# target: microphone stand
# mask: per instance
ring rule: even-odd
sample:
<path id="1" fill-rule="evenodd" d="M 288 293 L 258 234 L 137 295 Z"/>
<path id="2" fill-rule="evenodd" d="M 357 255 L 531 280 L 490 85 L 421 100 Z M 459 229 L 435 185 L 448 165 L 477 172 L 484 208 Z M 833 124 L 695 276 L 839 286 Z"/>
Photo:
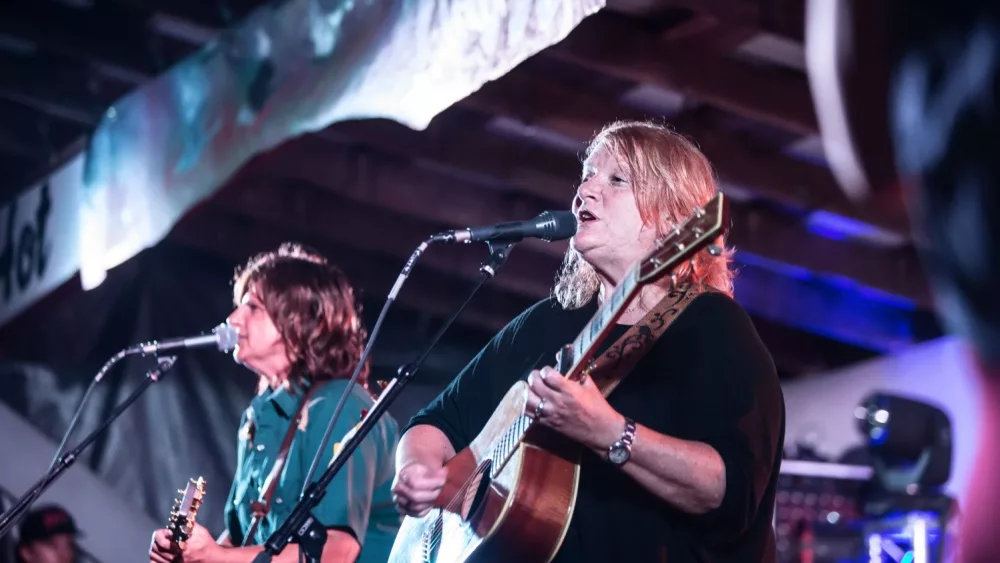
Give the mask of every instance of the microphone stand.
<path id="1" fill-rule="evenodd" d="M 94 389 L 107 373 L 117 362 L 130 355 L 137 353 L 137 351 L 130 349 L 123 349 L 110 358 L 99 371 L 95 377 L 91 379 L 90 383 L 86 389 L 72 417 L 52 459 L 49 466 L 49 471 L 55 467 L 63 453 L 71 436 L 77 425 L 84 408 Z"/>
<path id="2" fill-rule="evenodd" d="M 461 305 L 438 330 L 431 341 L 414 361 L 400 367 L 397 376 L 384 389 L 362 420 L 355 433 L 348 438 L 319 479 L 307 486 L 300 500 L 280 527 L 264 543 L 264 549 L 254 558 L 253 563 L 268 563 L 294 540 L 300 545 L 301 559 L 309 563 L 320 563 L 327 533 L 324 527 L 310 512 L 325 496 L 327 487 L 355 450 L 379 421 L 391 403 L 395 401 L 404 387 L 412 380 L 423 362 L 443 335 L 482 286 L 504 265 L 515 242 L 486 242 L 489 250 L 489 261 L 480 267 L 481 277 Z M 317 459 L 324 449 L 320 449 L 316 454 Z"/>
<path id="3" fill-rule="evenodd" d="M 18 500 L 13 507 L 0 516 L 0 537 L 2 537 L 24 518 L 28 509 L 61 475 L 65 471 L 75 463 L 82 452 L 125 411 L 130 407 L 151 384 L 156 382 L 168 371 L 172 368 L 176 360 L 176 356 L 157 357 L 157 366 L 146 373 L 146 378 L 140 386 L 120 405 L 112 412 L 111 416 L 95 430 L 81 441 L 77 447 L 60 457 L 56 463 L 52 465 L 45 475 L 35 483 L 27 493 Z"/>
<path id="4" fill-rule="evenodd" d="M 218 332 L 223 329 L 225 322 L 213 328 L 213 336 L 204 336 L 181 339 L 173 339 L 160 343 L 155 340 L 147 343 L 129 347 L 121 350 L 114 355 L 104 364 L 95 377 L 91 380 L 75 410 L 50 463 L 49 470 L 55 467 L 76 427 L 84 408 L 93 390 L 115 364 L 128 356 L 139 354 L 145 355 L 150 354 L 155 355 L 163 351 L 211 342 L 215 341 L 221 351 L 227 351 L 233 347 L 233 336 L 226 334 L 223 339 Z"/>

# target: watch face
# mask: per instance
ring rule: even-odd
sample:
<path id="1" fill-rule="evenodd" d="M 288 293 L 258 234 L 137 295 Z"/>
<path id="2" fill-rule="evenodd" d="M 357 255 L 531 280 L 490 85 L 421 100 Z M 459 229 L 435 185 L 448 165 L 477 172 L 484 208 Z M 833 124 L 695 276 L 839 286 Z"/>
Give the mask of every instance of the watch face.
<path id="1" fill-rule="evenodd" d="M 630 457 L 630 451 L 625 445 L 620 442 L 618 442 L 611 447 L 608 455 L 609 461 L 617 465 L 624 464 Z"/>

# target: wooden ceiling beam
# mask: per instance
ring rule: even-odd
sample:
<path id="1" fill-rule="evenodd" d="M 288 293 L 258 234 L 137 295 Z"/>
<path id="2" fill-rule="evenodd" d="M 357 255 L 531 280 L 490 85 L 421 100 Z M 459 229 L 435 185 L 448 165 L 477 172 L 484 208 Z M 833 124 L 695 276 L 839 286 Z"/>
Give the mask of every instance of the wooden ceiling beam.
<path id="1" fill-rule="evenodd" d="M 0 151 L 26 158 L 33 161 L 40 166 L 66 145 L 73 142 L 86 134 L 87 129 L 76 124 L 53 118 L 39 111 L 26 111 L 23 105 L 0 99 L 0 121 L 3 125 L 3 129 L 0 133 Z"/>
<path id="2" fill-rule="evenodd" d="M 157 13 L 165 14 L 178 21 L 218 31 L 223 28 L 235 25 L 259 6 L 267 4 L 267 0 L 244 0 L 206 1 L 202 0 L 186 1 L 160 0 L 110 0 L 114 3 L 127 8 L 152 14 Z"/>
<path id="3" fill-rule="evenodd" d="M 314 247 L 344 271 L 365 297 L 383 302 L 404 263 L 402 258 L 358 249 L 350 245 L 338 244 L 329 237 L 312 229 L 295 228 L 287 220 L 275 221 L 271 218 L 229 211 L 214 203 L 195 210 L 177 224 L 168 237 L 170 241 L 213 252 L 237 264 L 242 263 L 255 253 L 274 249 L 284 241 L 297 241 Z M 421 260 L 397 298 L 398 305 L 414 310 L 426 312 L 440 318 L 450 315 L 472 287 L 472 283 L 429 269 Z M 531 300 L 517 297 L 501 290 L 490 283 L 483 287 L 458 318 L 457 323 L 493 334 L 503 327 L 519 312 L 531 304 Z M 233 186 L 234 193 L 244 186 Z"/>
<path id="4" fill-rule="evenodd" d="M 334 142 L 341 146 L 360 146 L 404 158 L 432 168 L 453 177 L 465 178 L 469 182 L 506 189 L 514 188 L 523 193 L 566 208 L 575 190 L 581 171 L 580 160 L 563 154 L 541 151 L 530 143 L 517 143 L 482 131 L 479 122 L 490 117 L 477 112 L 464 111 L 459 107 L 455 107 L 436 117 L 424 131 L 417 131 L 391 120 L 381 119 L 337 123 L 317 133 L 318 137 Z M 313 142 L 303 139 L 302 144 Z"/>
<path id="5" fill-rule="evenodd" d="M 358 281 L 382 296 L 423 234 L 432 231 L 434 225 L 414 220 L 325 192 L 322 188 L 301 182 L 283 184 L 260 176 L 256 170 L 254 182 L 239 180 L 211 204 L 256 225 L 256 230 L 292 233 L 309 244 L 352 249 L 354 255 L 330 254 L 331 259 L 351 264 L 371 258 L 382 263 L 378 272 L 360 271 Z M 743 265 L 737 278 L 737 297 L 749 313 L 808 332 L 822 333 L 834 339 L 883 351 L 897 349 L 915 340 L 914 312 L 883 302 L 869 301 L 853 292 L 749 265 Z M 517 247 L 506 267 L 491 282 L 490 304 L 499 308 L 493 318 L 500 324 L 508 321 L 530 304 L 547 296 L 558 264 L 556 258 Z M 460 245 L 427 249 L 413 273 L 431 276 L 436 280 L 427 284 L 442 287 L 442 295 L 452 297 L 422 297 L 447 310 L 443 303 L 452 303 L 463 294 L 461 279 L 466 287 L 471 283 L 483 252 L 477 257 L 475 246 Z M 456 280 L 445 286 L 444 277 Z"/>
<path id="6" fill-rule="evenodd" d="M 501 139 L 487 133 L 459 129 L 454 136 L 434 123 L 428 131 L 418 132 L 387 120 L 331 127 L 336 133 L 301 138 L 265 157 L 276 174 L 286 173 L 309 182 L 326 185 L 350 197 L 391 208 L 395 212 L 454 226 L 484 225 L 530 217 L 547 207 L 566 209 L 579 166 L 575 157 Z M 763 210 L 735 200 L 731 204 L 733 228 L 728 242 L 740 251 L 754 254 L 820 277 L 845 278 L 866 287 L 913 302 L 922 307 L 931 307 L 931 297 L 918 259 L 913 249 L 889 250 L 855 242 L 835 240 L 808 232 L 796 218 Z M 471 177 L 489 177 L 496 172 L 502 181 L 504 173 L 521 168 L 515 183 L 491 187 L 448 174 L 447 170 L 466 170 Z M 552 256 L 561 256 L 565 248 L 562 244 L 527 241 L 522 245 Z M 369 186 L 353 186 L 342 179 L 359 177 L 361 167 L 372 171 Z M 406 161 L 413 159 L 442 163 L 437 169 L 429 169 Z M 544 166 L 546 171 L 530 175 L 525 167 L 537 165 Z M 393 156 L 379 156 L 380 151 L 391 151 Z M 529 177 L 530 190 L 521 187 Z M 352 166 L 349 159 L 360 159 Z M 324 144 L 323 139 L 338 141 Z"/>
<path id="7" fill-rule="evenodd" d="M 128 76 L 128 86 L 133 87 L 140 81 L 151 78 L 170 64 L 173 60 L 158 60 L 151 48 L 145 20 L 140 13 L 119 9 L 102 1 L 87 9 L 77 9 L 49 0 L 35 0 L 26 2 L 20 1 L 0 10 L 0 33 L 21 39 L 37 46 L 37 51 L 53 53 L 68 59 L 88 63 L 99 73 L 102 69 L 117 69 L 118 78 Z"/>
<path id="8" fill-rule="evenodd" d="M 785 156 L 770 148 L 752 146 L 735 133 L 719 129 L 715 124 L 697 116 L 683 116 L 671 126 L 695 141 L 713 164 L 722 182 L 768 200 L 776 201 L 802 211 L 821 210 L 862 222 L 893 234 L 909 238 L 907 215 L 901 201 L 893 201 L 891 206 L 856 205 L 848 199 L 828 169 Z M 579 142 L 581 146 L 606 124 L 619 119 L 651 119 L 663 121 L 660 117 L 626 107 L 605 97 L 577 89 L 568 88 L 528 68 L 518 67 L 498 80 L 488 83 L 460 103 L 461 106 L 507 118 L 557 133 Z"/>
<path id="9" fill-rule="evenodd" d="M 312 245 L 342 268 L 365 297 L 368 309 L 380 307 L 397 273 L 399 257 L 365 251 L 337 243 L 324 235 L 292 229 L 285 222 L 263 222 L 259 216 L 252 217 L 223 208 L 220 202 L 214 201 L 185 217 L 167 238 L 169 242 L 203 250 L 238 265 L 255 253 L 271 249 L 290 239 Z M 755 315 L 754 323 L 783 375 L 797 375 L 873 357 L 874 352 L 845 344 L 835 340 L 785 326 Z M 461 298 L 472 286 L 462 277 L 418 266 L 396 301 L 397 307 L 442 319 L 450 314 Z M 484 332 L 487 339 L 530 304 L 533 300 L 514 297 L 495 285 L 486 285 L 460 316 L 454 331 L 464 328 Z M 410 359 L 410 354 L 392 353 L 383 337 L 383 347 L 376 346 L 374 361 L 385 365 L 387 357 Z M 442 374 L 442 381 L 453 376 L 457 368 Z M 232 186 L 231 190 L 239 190 L 242 186 Z M 445 339 L 458 337 L 453 333 Z M 230 191 L 222 199 L 229 199 Z"/>
<path id="10" fill-rule="evenodd" d="M 554 201 L 508 190 L 503 190 L 446 174 L 432 168 L 413 163 L 406 157 L 392 156 L 371 148 L 339 145 L 315 136 L 307 135 L 285 144 L 254 162 L 248 174 L 265 174 L 274 179 L 286 178 L 306 182 L 352 200 L 427 222 L 425 229 L 449 229 L 487 225 L 521 219 L 528 219 L 553 206 Z M 519 244 L 519 251 L 528 250 L 554 258 L 562 257 L 567 247 L 565 240 L 549 243 L 535 239 L 528 239 Z M 435 232 L 426 231 L 413 233 L 412 248 Z M 558 208 L 566 209 L 570 206 L 568 196 Z"/>
<path id="11" fill-rule="evenodd" d="M 300 182 L 280 183 L 261 176 L 259 170 L 248 171 L 249 175 L 236 179 L 229 188 L 209 203 L 209 208 L 219 210 L 243 223 L 249 234 L 229 234 L 222 223 L 212 222 L 211 230 L 195 235 L 222 246 L 235 245 L 242 256 L 276 246 L 275 237 L 298 239 L 323 249 L 357 279 L 357 283 L 376 295 L 383 296 L 417 241 L 435 226 L 326 192 L 323 188 Z M 795 326 L 805 339 L 826 337 L 805 335 L 818 329 L 832 339 L 865 345 L 879 351 L 895 349 L 916 337 L 909 325 L 914 314 L 884 303 L 860 303 L 858 297 L 850 298 L 860 306 L 845 307 L 837 289 L 814 284 L 811 280 L 786 278 L 753 266 L 743 266 L 737 280 L 737 295 L 750 313 L 774 323 Z M 483 329 L 496 330 L 534 302 L 547 296 L 558 260 L 520 247 L 482 296 L 495 308 L 486 313 L 475 309 L 470 313 L 490 320 L 467 320 Z M 444 315 L 476 277 L 476 267 L 484 254 L 473 246 L 459 245 L 446 248 L 429 248 L 418 263 L 411 280 L 401 293 L 415 299 L 412 304 L 436 315 Z M 805 369 L 802 358 L 782 349 L 783 339 L 771 336 L 767 342 L 787 370 Z M 435 294 L 409 294 L 413 282 L 435 288 Z M 775 283 L 782 287 L 780 306 L 776 305 L 771 289 Z"/>
<path id="12" fill-rule="evenodd" d="M 317 184 L 318 178 L 286 178 L 261 176 L 254 172 L 244 176 L 237 189 L 229 190 L 221 203 L 228 209 L 270 225 L 285 223 L 296 225 L 301 232 L 342 246 L 350 245 L 359 250 L 398 257 L 397 273 L 420 243 L 436 232 L 446 231 L 449 225 L 437 222 L 431 214 L 419 212 L 422 208 L 405 213 L 381 205 L 382 197 L 370 198 L 365 195 L 384 191 L 381 184 L 374 184 L 345 170 L 337 183 Z M 560 264 L 560 253 L 538 253 L 525 243 L 513 250 L 507 263 L 491 283 L 513 294 L 532 299 L 538 299 L 547 295 L 551 289 L 554 272 Z M 419 266 L 462 277 L 470 281 L 478 279 L 480 267 L 488 257 L 485 245 L 433 245 L 425 251 L 418 262 Z M 432 205 L 440 202 L 433 198 L 426 201 Z M 412 192 L 419 196 L 421 190 L 417 189 Z"/>
<path id="13" fill-rule="evenodd" d="M 883 353 L 900 351 L 926 339 L 929 332 L 934 337 L 941 336 L 940 328 L 927 325 L 927 312 L 900 307 L 897 303 L 880 300 L 837 285 L 818 283 L 807 275 L 797 277 L 747 263 L 739 264 L 740 256 L 736 255 L 738 273 L 735 283 L 735 297 L 749 313 L 780 324 L 829 337 L 848 344 L 873 350 Z"/>
<path id="14" fill-rule="evenodd" d="M 682 116 L 673 122 L 679 131 L 688 133 L 712 162 L 722 182 L 764 197 L 769 200 L 804 213 L 818 210 L 864 223 L 904 240 L 910 240 L 910 230 L 907 212 L 901 197 L 887 198 L 877 203 L 871 202 L 857 204 L 849 200 L 832 175 L 829 169 L 782 155 L 767 147 L 754 146 L 751 139 L 736 132 L 728 132 L 712 126 L 696 114 Z"/>
<path id="15" fill-rule="evenodd" d="M 767 32 L 802 43 L 804 36 L 804 0 L 607 0 L 607 10 L 640 15 L 653 13 L 657 10 L 672 9 L 687 9 L 710 18 L 729 27 L 738 27 Z"/>
<path id="16" fill-rule="evenodd" d="M 859 243 L 833 239 L 811 233 L 793 218 L 780 216 L 733 202 L 732 225 L 728 241 L 736 250 L 781 263 L 774 269 L 781 271 L 788 266 L 798 276 L 831 281 L 839 285 L 853 285 L 861 289 L 883 294 L 884 299 L 902 301 L 921 309 L 933 309 L 933 299 L 919 258 L 914 248 L 886 249 Z"/>
<path id="17" fill-rule="evenodd" d="M 759 0 L 607 0 L 606 9 L 611 11 L 636 15 L 648 15 L 667 9 L 684 9 L 708 15 L 717 20 L 733 25 L 756 26 L 759 21 Z"/>
<path id="18" fill-rule="evenodd" d="M 879 355 L 877 351 L 826 338 L 793 328 L 785 324 L 777 323 L 759 315 L 752 315 L 752 321 L 761 339 L 772 353 L 779 371 L 798 376 L 824 372 L 851 364 L 875 358 Z"/>
<path id="19" fill-rule="evenodd" d="M 0 100 L 4 100 L 36 112 L 69 123 L 72 127 L 89 129 L 98 122 L 103 108 L 86 88 L 86 76 L 80 72 L 67 73 L 53 72 L 52 68 L 46 69 L 31 59 L 11 56 L 0 53 L 0 76 L 17 78 L 0 81 Z"/>
<path id="20" fill-rule="evenodd" d="M 772 69 L 689 49 L 676 48 L 643 30 L 633 19 L 608 12 L 599 12 L 582 21 L 564 40 L 542 52 L 546 56 L 568 61 L 605 74 L 654 85 L 690 96 L 700 101 L 790 132 L 806 135 L 817 134 L 818 127 L 806 76 L 781 69 Z"/>

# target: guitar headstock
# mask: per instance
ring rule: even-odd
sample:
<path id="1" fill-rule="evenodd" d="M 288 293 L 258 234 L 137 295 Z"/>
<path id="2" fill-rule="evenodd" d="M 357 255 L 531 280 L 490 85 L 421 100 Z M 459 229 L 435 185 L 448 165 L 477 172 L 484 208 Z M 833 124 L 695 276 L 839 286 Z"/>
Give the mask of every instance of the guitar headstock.
<path id="1" fill-rule="evenodd" d="M 205 480 L 200 476 L 197 480 L 190 479 L 185 489 L 177 491 L 181 496 L 175 500 L 167 527 L 178 546 L 183 549 L 185 543 L 193 530 L 198 512 L 203 501 L 205 493 Z"/>
<path id="2" fill-rule="evenodd" d="M 728 199 L 720 193 L 703 207 L 696 209 L 692 215 L 684 224 L 679 226 L 661 240 L 656 249 L 651 252 L 639 263 L 638 269 L 637 284 L 648 283 L 656 280 L 679 265 L 710 244 L 719 236 L 723 234 L 729 219 L 729 210 Z M 708 250 L 713 253 L 713 247 Z M 714 251 L 721 252 L 721 248 Z"/>

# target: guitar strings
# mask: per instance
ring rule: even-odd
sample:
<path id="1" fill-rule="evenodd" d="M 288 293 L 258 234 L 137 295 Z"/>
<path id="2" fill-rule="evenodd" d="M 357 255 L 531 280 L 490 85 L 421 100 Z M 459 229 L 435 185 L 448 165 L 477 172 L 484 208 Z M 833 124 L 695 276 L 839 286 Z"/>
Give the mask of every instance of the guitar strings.
<path id="1" fill-rule="evenodd" d="M 490 467 L 491 479 L 495 478 L 496 473 L 492 471 L 492 467 L 503 467 L 523 439 L 527 431 L 535 421 L 522 413 L 507 429 L 500 440 L 494 445 L 487 459 L 491 462 Z M 444 508 L 444 510 L 457 513 L 461 503 L 465 498 L 472 483 L 486 471 L 486 465 L 480 465 L 474 473 L 469 476 L 459 489 L 458 492 Z M 431 526 L 430 539 L 424 549 L 425 560 L 429 560 L 430 552 L 437 548 L 442 540 L 444 520 L 440 514 Z M 536 366 L 548 353 L 542 353 L 531 365 Z M 500 464 L 495 463 L 499 458 Z M 521 435 L 515 438 L 517 434 Z"/>
<path id="2" fill-rule="evenodd" d="M 458 490 L 464 494 L 454 496 L 449 503 L 443 509 L 450 512 L 457 512 L 460 507 L 459 499 L 464 499 L 468 490 L 475 478 L 483 473 L 485 466 L 480 465 L 477 469 L 463 484 Z M 428 560 L 430 552 L 437 548 L 442 540 L 443 528 L 443 517 L 439 515 L 432 526 L 430 532 L 431 537 L 425 550 L 425 560 Z"/>
<path id="3" fill-rule="evenodd" d="M 509 426 L 502 439 L 497 442 L 487 459 L 494 463 L 490 464 L 491 474 L 490 479 L 496 478 L 492 470 L 495 467 L 503 467 L 508 458 L 522 441 L 527 431 L 532 425 L 535 420 L 522 414 L 514 423 Z M 485 464 L 479 466 L 475 472 L 465 481 L 459 489 L 460 494 L 456 494 L 443 510 L 457 513 L 461 503 L 465 499 L 469 489 L 477 477 L 482 475 L 487 469 Z M 439 546 L 442 540 L 443 528 L 443 517 L 438 516 L 430 530 L 430 541 L 426 542 L 425 555 L 429 556 L 429 553 Z M 505 463 L 496 464 L 497 459 Z M 518 434 L 522 435 L 517 438 L 513 437 Z"/>

